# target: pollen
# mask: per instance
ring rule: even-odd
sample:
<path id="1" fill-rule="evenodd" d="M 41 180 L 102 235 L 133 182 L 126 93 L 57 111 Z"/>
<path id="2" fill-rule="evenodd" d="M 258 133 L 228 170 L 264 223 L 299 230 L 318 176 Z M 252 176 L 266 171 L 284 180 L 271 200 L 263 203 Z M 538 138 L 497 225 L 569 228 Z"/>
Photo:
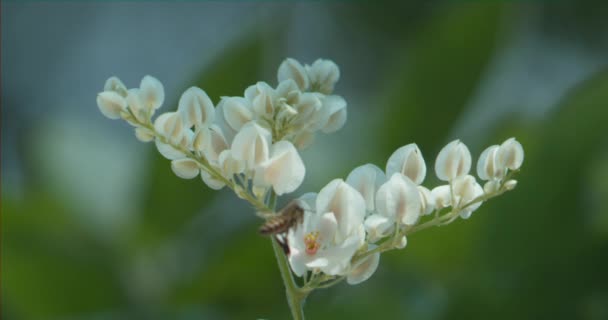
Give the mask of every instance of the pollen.
<path id="1" fill-rule="evenodd" d="M 316 231 L 315 232 L 311 232 L 306 234 L 304 237 L 304 242 L 306 249 L 305 249 L 307 254 L 309 255 L 313 255 L 317 252 L 320 247 L 319 238 L 319 233 L 320 232 Z"/>

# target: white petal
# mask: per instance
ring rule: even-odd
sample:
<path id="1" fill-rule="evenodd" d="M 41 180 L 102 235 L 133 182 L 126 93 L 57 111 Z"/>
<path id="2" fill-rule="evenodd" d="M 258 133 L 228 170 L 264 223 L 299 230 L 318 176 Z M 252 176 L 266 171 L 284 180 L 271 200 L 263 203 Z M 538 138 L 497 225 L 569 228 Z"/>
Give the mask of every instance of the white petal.
<path id="1" fill-rule="evenodd" d="M 213 178 L 209 173 L 204 170 L 201 170 L 200 173 L 201 173 L 201 177 L 204 183 L 210 188 L 214 190 L 218 190 L 222 189 L 225 185 L 223 181 Z"/>
<path id="2" fill-rule="evenodd" d="M 215 115 L 215 110 L 212 102 L 205 91 L 197 87 L 190 87 L 181 95 L 178 106 L 178 112 L 182 115 L 184 124 L 187 128 L 195 125 L 199 126 L 203 125 L 207 126 L 211 125 Z"/>
<path id="3" fill-rule="evenodd" d="M 315 138 L 315 134 L 311 132 L 305 131 L 300 133 L 295 137 L 293 142 L 295 147 L 300 150 L 306 149 L 309 146 L 314 142 Z"/>
<path id="4" fill-rule="evenodd" d="M 99 108 L 103 115 L 110 119 L 119 119 L 121 116 L 121 112 L 126 110 L 127 103 L 125 99 L 121 95 L 116 92 L 112 91 L 105 91 L 98 94 L 97 99 L 97 104 Z"/>
<path id="5" fill-rule="evenodd" d="M 365 214 L 365 201 L 360 193 L 340 179 L 335 179 L 322 189 L 317 196 L 316 203 L 317 212 L 333 212 L 338 222 L 340 236 L 346 237 L 362 225 Z"/>
<path id="6" fill-rule="evenodd" d="M 303 207 L 304 210 L 309 211 L 314 211 L 315 209 L 317 193 L 311 192 L 304 194 L 298 198 L 301 202 L 300 202 Z"/>
<path id="7" fill-rule="evenodd" d="M 135 117 L 138 122 L 143 123 L 147 123 L 151 115 L 152 115 L 150 110 L 146 109 L 141 98 L 140 89 L 129 89 L 127 95 L 126 99 L 128 104 L 128 107 L 131 111 Z"/>
<path id="8" fill-rule="evenodd" d="M 143 127 L 139 127 L 135 129 L 135 135 L 138 140 L 142 142 L 149 142 L 153 140 L 154 138 L 154 133 L 149 130 L 149 129 Z"/>
<path id="9" fill-rule="evenodd" d="M 393 229 L 395 222 L 394 218 L 385 216 L 380 214 L 372 214 L 366 218 L 364 224 L 368 237 L 368 241 L 375 242 L 380 239 L 388 235 Z"/>
<path id="10" fill-rule="evenodd" d="M 303 66 L 296 60 L 291 58 L 287 58 L 287 59 L 283 61 L 279 67 L 278 71 L 277 76 L 279 82 L 290 79 L 294 80 L 300 89 L 300 90 L 305 91 L 309 86 L 309 79 L 307 74 Z"/>
<path id="11" fill-rule="evenodd" d="M 322 215 L 319 221 L 318 227 L 319 235 L 319 239 L 321 243 L 327 243 L 331 244 L 333 242 L 334 238 L 337 228 L 337 222 L 335 217 L 333 213 L 329 212 Z"/>
<path id="12" fill-rule="evenodd" d="M 523 162 L 524 158 L 524 151 L 522 146 L 515 138 L 511 138 L 502 143 L 496 154 L 496 160 L 500 168 L 507 168 L 512 170 L 516 170 L 520 168 Z"/>
<path id="13" fill-rule="evenodd" d="M 450 186 L 448 185 L 444 185 L 436 187 L 430 191 L 435 199 L 435 205 L 436 209 L 442 209 L 451 206 L 451 195 Z"/>
<path id="14" fill-rule="evenodd" d="M 318 59 L 311 66 L 307 68 L 307 72 L 311 81 L 311 85 L 313 88 L 317 88 L 318 91 L 325 94 L 331 94 L 334 88 L 335 83 L 339 80 L 340 74 L 339 68 L 334 62 L 330 60 Z"/>
<path id="15" fill-rule="evenodd" d="M 241 173 L 245 170 L 245 166 L 243 162 L 235 159 L 232 156 L 231 150 L 228 149 L 221 152 L 218 158 L 218 164 L 223 176 L 231 180 L 235 174 Z"/>
<path id="16" fill-rule="evenodd" d="M 269 131 L 252 121 L 243 126 L 234 138 L 231 147 L 233 157 L 238 160 L 246 162 L 247 169 L 254 169 L 269 158 L 269 147 L 272 137 Z"/>
<path id="17" fill-rule="evenodd" d="M 376 210 L 381 214 L 390 218 L 394 217 L 396 220 L 405 225 L 412 225 L 416 223 L 420 215 L 421 211 L 420 195 L 416 185 L 409 178 L 404 176 L 400 173 L 395 173 L 388 181 L 379 188 L 376 197 Z"/>
<path id="18" fill-rule="evenodd" d="M 104 91 L 113 91 L 117 93 L 123 97 L 127 97 L 127 89 L 126 87 L 120 79 L 114 76 L 112 76 L 106 80 L 104 87 Z"/>
<path id="19" fill-rule="evenodd" d="M 425 187 L 421 186 L 418 186 L 422 208 L 421 209 L 421 214 L 423 215 L 427 215 L 431 213 L 435 210 L 436 200 L 433 194 L 432 194 L 430 190 Z"/>
<path id="20" fill-rule="evenodd" d="M 245 92 L 245 98 L 252 103 L 252 109 L 256 115 L 260 116 L 265 117 L 271 117 L 274 113 L 276 98 L 276 94 L 273 88 L 264 82 L 258 82 L 257 84 L 249 87 Z"/>
<path id="21" fill-rule="evenodd" d="M 224 117 L 223 104 L 224 106 L 226 98 L 222 98 L 220 102 L 218 103 L 215 114 L 215 119 L 212 121 L 220 127 L 225 137 L 228 144 L 231 144 L 237 132 L 237 131 L 232 128 L 226 121 Z"/>
<path id="22" fill-rule="evenodd" d="M 174 173 L 179 177 L 185 179 L 192 179 L 196 177 L 199 173 L 199 167 L 197 163 L 193 160 L 189 159 L 181 159 L 177 160 L 173 160 L 171 163 L 171 167 Z"/>
<path id="23" fill-rule="evenodd" d="M 265 185 L 272 185 L 276 194 L 279 195 L 292 192 L 298 188 L 304 179 L 305 173 L 305 167 L 296 148 L 289 141 L 279 141 L 272 146 L 272 151 L 270 157 L 267 161 L 262 162 L 256 170 L 256 180 L 262 179 L 262 181 L 256 182 L 256 184 Z"/>
<path id="24" fill-rule="evenodd" d="M 346 182 L 358 191 L 363 197 L 366 203 L 366 208 L 369 213 L 375 210 L 375 195 L 378 189 L 387 180 L 383 170 L 372 164 L 365 164 L 354 169 L 347 177 Z"/>
<path id="25" fill-rule="evenodd" d="M 299 88 L 293 79 L 288 79 L 280 82 L 275 90 L 276 97 L 284 100 L 288 104 L 293 105 L 298 104 L 302 93 Z"/>
<path id="26" fill-rule="evenodd" d="M 370 278 L 375 272 L 379 264 L 380 253 L 375 253 L 363 259 L 353 266 L 347 277 L 347 282 L 351 285 L 355 285 L 360 283 Z M 373 246 L 369 247 L 373 249 Z"/>
<path id="27" fill-rule="evenodd" d="M 182 158 L 186 157 L 186 155 L 177 149 L 168 144 L 163 143 L 157 138 L 155 141 L 156 146 L 160 154 L 164 156 L 166 158 L 170 160 L 182 159 Z"/>
<path id="28" fill-rule="evenodd" d="M 485 180 L 490 180 L 496 178 L 500 178 L 499 173 L 495 162 L 495 158 L 496 152 L 500 146 L 494 145 L 485 149 L 481 154 L 478 160 L 477 167 L 477 173 L 480 179 Z"/>
<path id="29" fill-rule="evenodd" d="M 460 177 L 456 178 L 452 183 L 452 190 L 454 194 L 454 198 L 457 206 L 459 207 L 463 207 L 476 198 L 484 194 L 483 189 L 476 181 L 474 177 L 470 175 Z M 481 202 L 479 202 L 466 208 L 469 211 L 473 211 L 477 209 L 481 204 Z"/>
<path id="30" fill-rule="evenodd" d="M 435 165 L 435 170 L 438 178 L 443 181 L 450 181 L 457 177 L 465 175 L 469 173 L 471 165 L 471 155 L 467 147 L 459 140 L 454 140 L 447 145 L 442 149 L 437 157 Z"/>
<path id="31" fill-rule="evenodd" d="M 323 272 L 329 275 L 341 275 L 346 273 L 350 266 L 350 262 L 355 252 L 359 249 L 364 238 L 364 233 L 354 233 L 338 245 L 336 246 L 330 247 L 316 254 L 318 257 L 327 259 L 327 266 L 320 268 Z"/>
<path id="32" fill-rule="evenodd" d="M 240 97 L 229 97 L 231 98 L 226 98 L 223 106 L 224 116 L 226 120 L 230 127 L 237 131 L 241 129 L 243 125 L 253 120 L 253 113 L 251 109 L 251 103 L 247 99 Z"/>
<path id="33" fill-rule="evenodd" d="M 219 155 L 223 151 L 228 149 L 228 145 L 224 137 L 220 128 L 216 125 L 211 125 L 208 130 L 209 139 L 205 140 L 207 144 L 203 146 L 203 150 L 206 158 L 213 163 L 217 163 Z"/>
<path id="34" fill-rule="evenodd" d="M 398 149 L 392 154 L 387 162 L 386 171 L 387 176 L 391 176 L 395 173 L 398 172 L 410 178 L 415 183 L 419 185 L 422 183 L 426 175 L 426 164 L 418 147 L 414 142 Z"/>
<path id="35" fill-rule="evenodd" d="M 146 108 L 151 111 L 157 109 L 162 106 L 165 97 L 164 88 L 161 82 L 157 79 L 151 76 L 147 75 L 142 78 L 140 85 L 141 98 L 145 107 Z"/>
<path id="36" fill-rule="evenodd" d="M 289 261 L 291 268 L 295 275 L 299 277 L 303 276 L 304 274 L 307 270 L 306 265 L 306 261 L 305 257 L 306 253 L 298 250 L 292 247 L 291 246 L 292 241 L 289 241 L 290 246 L 290 250 Z"/>
<path id="37" fill-rule="evenodd" d="M 347 105 L 345 100 L 340 96 L 333 95 L 325 97 L 323 104 L 323 108 L 327 110 L 325 111 L 328 116 L 327 121 L 321 130 L 325 133 L 331 133 L 336 131 L 342 128 L 346 122 L 347 118 Z"/>

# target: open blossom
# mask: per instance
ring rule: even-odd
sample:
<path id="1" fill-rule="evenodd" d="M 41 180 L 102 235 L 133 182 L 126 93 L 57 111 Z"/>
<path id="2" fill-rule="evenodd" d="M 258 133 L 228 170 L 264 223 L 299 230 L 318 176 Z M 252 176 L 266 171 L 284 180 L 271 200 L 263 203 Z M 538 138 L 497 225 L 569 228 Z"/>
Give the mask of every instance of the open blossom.
<path id="1" fill-rule="evenodd" d="M 294 229 L 290 229 L 288 236 L 288 243 L 290 247 L 289 262 L 295 274 L 301 276 L 308 270 L 318 269 L 329 275 L 342 275 L 349 271 L 351 258 L 359 247 L 364 244 L 365 234 L 363 227 L 363 218 L 365 214 L 365 208 L 364 199 L 357 191 L 340 179 L 336 179 L 331 182 L 320 191 L 315 200 L 315 211 L 305 211 L 303 223 Z"/>

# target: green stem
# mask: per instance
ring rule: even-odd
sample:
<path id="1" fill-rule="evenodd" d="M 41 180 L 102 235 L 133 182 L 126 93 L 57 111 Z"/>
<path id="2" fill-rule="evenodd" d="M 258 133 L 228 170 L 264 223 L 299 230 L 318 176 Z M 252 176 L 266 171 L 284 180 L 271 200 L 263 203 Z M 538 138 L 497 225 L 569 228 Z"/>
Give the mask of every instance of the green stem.
<path id="1" fill-rule="evenodd" d="M 283 252 L 282 248 L 274 237 L 272 237 L 272 245 L 278 264 L 281 276 L 285 286 L 288 303 L 292 316 L 294 320 L 304 320 L 303 304 L 308 293 L 299 289 L 292 275 L 287 258 Z"/>

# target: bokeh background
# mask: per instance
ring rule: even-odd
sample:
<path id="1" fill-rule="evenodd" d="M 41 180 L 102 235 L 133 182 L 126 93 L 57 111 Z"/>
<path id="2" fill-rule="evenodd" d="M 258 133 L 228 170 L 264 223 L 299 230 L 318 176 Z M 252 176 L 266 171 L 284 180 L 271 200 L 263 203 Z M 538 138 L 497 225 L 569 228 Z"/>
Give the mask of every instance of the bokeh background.
<path id="1" fill-rule="evenodd" d="M 173 109 L 181 92 L 194 83 L 206 90 L 215 102 L 223 95 L 237 95 L 260 79 L 276 85 L 276 67 L 287 56 L 309 63 L 320 57 L 333 59 L 341 68 L 342 77 L 335 91 L 349 102 L 349 122 L 338 134 L 319 136 L 315 145 L 303 152 L 309 175 L 298 193 L 317 190 L 336 177 L 345 177 L 354 166 L 369 162 L 383 167 L 393 149 L 417 141 L 430 167 L 440 147 L 454 138 L 462 138 L 476 157 L 487 146 L 514 136 L 525 146 L 526 158 L 516 190 L 482 206 L 470 219 L 410 236 L 407 249 L 383 255 L 375 276 L 354 288 L 344 283 L 328 290 L 313 292 L 306 304 L 308 319 L 608 319 L 608 43 L 608 7 L 605 2 L 515 3 L 467 3 L 291 2 L 132 2 L 1 2 L 2 141 L 1 248 L 2 319 L 288 319 L 289 313 L 269 241 L 256 233 L 258 223 L 249 207 L 226 190 L 213 193 L 199 180 L 179 180 L 152 145 L 137 142 L 127 124 L 103 118 L 94 101 L 108 76 L 117 75 L 130 87 L 136 87 L 144 74 L 154 75 L 164 83 L 167 94 L 165 110 Z M 426 186 L 438 183 L 430 169 Z"/>

